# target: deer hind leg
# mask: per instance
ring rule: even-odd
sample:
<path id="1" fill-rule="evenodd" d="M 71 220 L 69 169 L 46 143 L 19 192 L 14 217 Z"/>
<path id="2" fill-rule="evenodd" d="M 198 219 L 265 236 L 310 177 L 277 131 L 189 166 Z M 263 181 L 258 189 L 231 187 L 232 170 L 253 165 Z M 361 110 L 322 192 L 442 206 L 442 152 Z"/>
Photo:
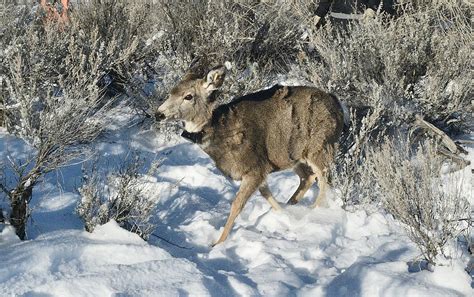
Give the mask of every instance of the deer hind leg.
<path id="1" fill-rule="evenodd" d="M 334 145 L 327 145 L 323 150 L 319 152 L 312 155 L 308 161 L 308 164 L 311 168 L 315 174 L 317 179 L 319 190 L 318 196 L 316 197 L 315 201 L 312 206 L 314 208 L 320 206 L 327 206 L 326 193 L 329 187 L 328 182 L 328 171 L 331 163 L 334 158 L 335 149 Z"/>
<path id="2" fill-rule="evenodd" d="M 312 164 L 311 166 L 316 176 L 319 189 L 319 191 L 318 195 L 315 200 L 315 201 L 311 207 L 313 208 L 326 205 L 326 192 L 329 186 L 328 187 L 327 174 L 327 168 L 326 168 L 322 166 L 317 166 Z"/>
<path id="3" fill-rule="evenodd" d="M 315 181 L 316 176 L 312 170 L 308 165 L 302 163 L 298 163 L 294 168 L 294 172 L 298 175 L 300 179 L 300 183 L 297 189 L 287 203 L 293 205 L 299 202 L 299 201 L 305 194 Z"/>
<path id="4" fill-rule="evenodd" d="M 259 186 L 259 191 L 264 198 L 268 201 L 271 206 L 272 206 L 273 210 L 278 211 L 282 209 L 278 202 L 274 199 L 270 190 L 267 183 L 265 182 L 264 181 L 260 187 Z"/>
<path id="5" fill-rule="evenodd" d="M 242 210 L 246 203 L 250 197 L 256 190 L 260 185 L 264 179 L 260 176 L 244 176 L 242 180 L 241 185 L 235 199 L 232 204 L 230 213 L 229 215 L 223 231 L 220 237 L 212 246 L 214 246 L 226 240 L 233 226 L 235 220 Z"/>

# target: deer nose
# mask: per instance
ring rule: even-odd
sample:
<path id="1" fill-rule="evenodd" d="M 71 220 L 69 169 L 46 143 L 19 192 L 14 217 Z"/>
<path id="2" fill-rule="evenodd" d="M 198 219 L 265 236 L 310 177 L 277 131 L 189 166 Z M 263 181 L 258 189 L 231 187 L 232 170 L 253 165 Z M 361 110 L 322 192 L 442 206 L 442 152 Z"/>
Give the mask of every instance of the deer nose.
<path id="1" fill-rule="evenodd" d="M 160 121 L 164 120 L 167 117 L 164 114 L 158 111 L 155 114 L 155 120 L 159 122 Z"/>

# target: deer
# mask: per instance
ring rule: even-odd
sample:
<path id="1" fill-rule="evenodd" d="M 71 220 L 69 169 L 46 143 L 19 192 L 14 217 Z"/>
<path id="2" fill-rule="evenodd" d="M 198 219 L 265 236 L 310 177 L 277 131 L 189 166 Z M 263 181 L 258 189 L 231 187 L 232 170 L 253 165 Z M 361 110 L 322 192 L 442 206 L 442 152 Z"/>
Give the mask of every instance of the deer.
<path id="1" fill-rule="evenodd" d="M 234 199 L 223 231 L 212 247 L 226 240 L 236 219 L 251 196 L 258 190 L 274 210 L 278 211 L 282 208 L 272 195 L 266 180 L 270 173 L 292 168 L 299 177 L 299 186 L 286 204 L 292 205 L 297 203 L 317 180 L 319 192 L 312 207 L 325 205 L 325 195 L 328 188 L 328 172 L 335 156 L 338 140 L 341 135 L 344 123 L 344 117 L 342 105 L 336 97 L 317 88 L 308 86 L 285 86 L 277 84 L 273 87 L 239 97 L 226 104 L 218 104 L 218 95 L 225 78 L 226 70 L 225 66 L 218 66 L 209 70 L 204 76 L 189 72 L 171 89 L 166 99 L 159 107 L 155 114 L 157 121 L 184 121 L 184 131 L 180 135 L 196 144 L 209 155 L 219 170 L 227 177 L 240 182 L 240 186 Z"/>

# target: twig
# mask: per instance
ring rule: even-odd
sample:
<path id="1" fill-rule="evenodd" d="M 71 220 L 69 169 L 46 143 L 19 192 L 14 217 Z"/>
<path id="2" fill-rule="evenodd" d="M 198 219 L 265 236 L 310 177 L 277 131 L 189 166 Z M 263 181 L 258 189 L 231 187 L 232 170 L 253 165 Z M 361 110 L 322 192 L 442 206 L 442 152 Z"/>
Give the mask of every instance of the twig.
<path id="1" fill-rule="evenodd" d="M 463 221 L 467 221 L 471 223 L 471 224 L 474 223 L 474 218 L 462 218 L 458 219 L 448 220 L 448 222 L 454 222 Z"/>
<path id="2" fill-rule="evenodd" d="M 192 248 L 179 245 L 168 240 L 158 235 L 152 233 L 152 234 L 149 235 L 164 241 L 169 244 L 182 249 L 186 249 L 188 250 L 192 249 Z"/>
<path id="3" fill-rule="evenodd" d="M 461 144 L 474 144 L 474 140 L 457 140 L 455 141 Z"/>
<path id="4" fill-rule="evenodd" d="M 464 168 L 469 165 L 470 165 L 471 162 L 469 160 L 465 160 L 465 159 L 457 155 L 452 153 L 446 149 L 442 148 L 439 148 L 438 151 L 439 153 L 448 157 L 457 162 L 463 166 L 462 168 Z"/>

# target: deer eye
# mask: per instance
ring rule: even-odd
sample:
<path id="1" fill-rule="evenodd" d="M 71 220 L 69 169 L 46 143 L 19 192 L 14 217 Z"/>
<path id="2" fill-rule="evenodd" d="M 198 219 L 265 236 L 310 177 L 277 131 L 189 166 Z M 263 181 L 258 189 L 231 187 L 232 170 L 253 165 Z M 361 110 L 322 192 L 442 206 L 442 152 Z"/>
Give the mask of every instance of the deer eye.
<path id="1" fill-rule="evenodd" d="M 185 96 L 184 99 L 187 100 L 192 100 L 193 99 L 193 95 L 189 94 Z"/>

